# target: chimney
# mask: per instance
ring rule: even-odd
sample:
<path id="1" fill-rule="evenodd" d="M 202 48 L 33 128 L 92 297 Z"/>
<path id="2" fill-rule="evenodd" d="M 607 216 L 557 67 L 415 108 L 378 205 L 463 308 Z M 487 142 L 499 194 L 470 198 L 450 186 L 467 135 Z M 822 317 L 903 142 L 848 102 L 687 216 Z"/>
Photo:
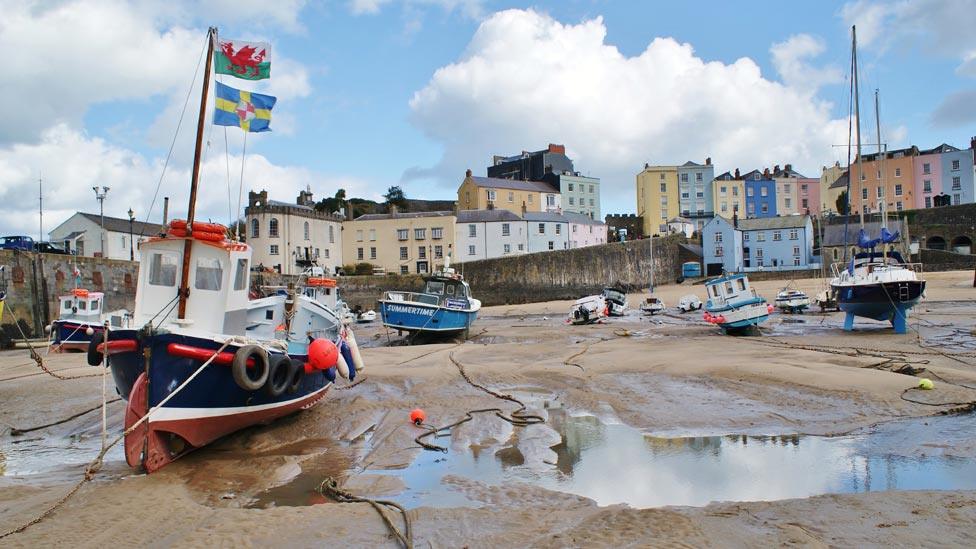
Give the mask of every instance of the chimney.
<path id="1" fill-rule="evenodd" d="M 163 209 L 163 215 L 162 224 L 165 228 L 168 222 L 168 214 L 169 196 L 164 197 Z"/>
<path id="2" fill-rule="evenodd" d="M 736 180 L 740 180 L 741 178 L 741 176 L 739 168 L 736 168 L 734 174 L 734 179 Z"/>
<path id="3" fill-rule="evenodd" d="M 467 178 L 473 177 L 472 176 L 472 171 L 471 169 L 467 169 L 465 173 L 466 177 Z"/>
<path id="4" fill-rule="evenodd" d="M 971 138 L 971 147 L 969 147 L 975 151 L 976 151 L 976 136 L 972 137 Z"/>
<path id="5" fill-rule="evenodd" d="M 780 172 L 780 165 L 775 165 L 773 171 L 773 173 L 777 173 Z"/>
<path id="6" fill-rule="evenodd" d="M 527 211 L 527 207 L 525 201 L 523 201 L 521 207 L 523 218 Z"/>
<path id="7" fill-rule="evenodd" d="M 792 165 L 790 164 L 786 164 L 785 167 L 785 171 L 790 172 L 792 171 Z"/>
<path id="8" fill-rule="evenodd" d="M 551 144 L 551 142 L 548 146 L 548 151 L 551 153 L 565 154 L 565 146 L 563 145 Z"/>
<path id="9" fill-rule="evenodd" d="M 645 163 L 645 167 L 644 165 L 645 170 L 649 169 L 650 168 L 649 163 Z M 975 137 L 974 139 L 976 139 Z"/>
<path id="10" fill-rule="evenodd" d="M 712 163 L 712 161 L 711 157 L 706 157 L 705 161 L 705 165 L 709 167 Z"/>
<path id="11" fill-rule="evenodd" d="M 763 179 L 767 179 L 767 181 L 770 177 L 770 172 L 768 167 L 766 168 L 764 168 L 763 175 Z"/>

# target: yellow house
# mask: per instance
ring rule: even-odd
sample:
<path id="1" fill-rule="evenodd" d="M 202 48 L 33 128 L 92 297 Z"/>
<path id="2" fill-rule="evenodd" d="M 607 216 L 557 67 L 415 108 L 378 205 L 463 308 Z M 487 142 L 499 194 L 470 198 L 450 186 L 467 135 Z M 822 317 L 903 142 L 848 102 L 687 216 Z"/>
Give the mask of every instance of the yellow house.
<path id="1" fill-rule="evenodd" d="M 561 196 L 559 190 L 545 182 L 529 181 L 473 176 L 471 170 L 467 170 L 465 179 L 458 189 L 458 206 L 460 210 L 504 209 L 520 215 L 525 211 L 532 212 L 556 212 L 561 210 Z"/>
<path id="2" fill-rule="evenodd" d="M 832 167 L 823 166 L 820 181 L 821 213 L 830 211 L 837 212 L 836 201 L 841 192 L 846 191 L 846 178 L 844 178 L 843 185 L 833 186 L 846 173 L 846 167 L 842 167 L 838 161 Z"/>
<path id="3" fill-rule="evenodd" d="M 439 211 L 433 212 L 367 214 L 343 223 L 342 251 L 344 264 L 369 263 L 386 273 L 408 274 L 412 273 L 423 274 L 431 272 L 442 264 L 445 256 L 454 252 L 456 216 L 454 211 Z"/>
<path id="4" fill-rule="evenodd" d="M 745 209 L 745 198 L 744 181 L 740 179 L 735 179 L 728 171 L 715 178 L 712 185 L 713 199 L 715 214 L 730 219 L 736 211 L 743 212 Z"/>
<path id="5" fill-rule="evenodd" d="M 637 214 L 643 218 L 643 231 L 645 235 L 668 234 L 667 223 L 669 219 L 680 216 L 680 206 L 678 196 L 678 177 L 677 166 L 651 166 L 645 163 L 645 168 L 636 177 Z"/>

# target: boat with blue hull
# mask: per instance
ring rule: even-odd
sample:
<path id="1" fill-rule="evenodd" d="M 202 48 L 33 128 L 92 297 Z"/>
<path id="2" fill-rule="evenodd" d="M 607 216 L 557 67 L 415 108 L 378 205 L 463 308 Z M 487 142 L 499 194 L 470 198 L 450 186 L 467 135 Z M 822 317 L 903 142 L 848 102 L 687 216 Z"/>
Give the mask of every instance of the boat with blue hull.
<path id="1" fill-rule="evenodd" d="M 151 473 L 192 450 L 239 429 L 268 422 L 308 407 L 322 399 L 340 376 L 352 380 L 364 365 L 354 335 L 335 312 L 335 280 L 309 277 L 298 285 L 259 299 L 250 299 L 251 248 L 245 243 L 230 238 L 224 225 L 194 221 L 200 158 L 216 30 L 208 31 L 208 48 L 187 219 L 170 221 L 163 234 L 141 242 L 133 328 L 109 330 L 107 340 L 93 339 L 88 346 L 88 363 L 96 365 L 107 362 L 120 395 L 126 400 L 124 445 L 127 463 Z"/>
<path id="2" fill-rule="evenodd" d="M 412 334 L 430 334 L 451 335 L 468 332 L 476 317 L 482 303 L 471 296 L 470 288 L 461 275 L 457 273 L 446 264 L 444 269 L 425 279 L 425 286 L 423 292 L 389 291 L 378 302 L 378 308 L 384 326 Z"/>
<path id="3" fill-rule="evenodd" d="M 708 299 L 705 305 L 704 320 L 720 327 L 725 334 L 741 334 L 750 332 L 759 324 L 767 320 L 774 308 L 750 286 L 748 278 L 744 273 L 726 275 L 705 282 Z"/>

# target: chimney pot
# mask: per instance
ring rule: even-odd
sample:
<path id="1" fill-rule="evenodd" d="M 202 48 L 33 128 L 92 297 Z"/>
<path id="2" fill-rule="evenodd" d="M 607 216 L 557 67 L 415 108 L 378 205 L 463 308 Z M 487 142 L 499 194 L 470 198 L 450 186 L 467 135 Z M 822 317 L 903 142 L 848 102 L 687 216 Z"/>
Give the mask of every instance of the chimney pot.
<path id="1" fill-rule="evenodd" d="M 468 178 L 472 177 L 472 171 L 471 169 L 467 169 L 465 173 L 466 173 L 466 177 Z"/>
<path id="2" fill-rule="evenodd" d="M 705 161 L 705 165 L 707 166 L 711 165 L 712 161 L 711 157 L 706 157 Z"/>

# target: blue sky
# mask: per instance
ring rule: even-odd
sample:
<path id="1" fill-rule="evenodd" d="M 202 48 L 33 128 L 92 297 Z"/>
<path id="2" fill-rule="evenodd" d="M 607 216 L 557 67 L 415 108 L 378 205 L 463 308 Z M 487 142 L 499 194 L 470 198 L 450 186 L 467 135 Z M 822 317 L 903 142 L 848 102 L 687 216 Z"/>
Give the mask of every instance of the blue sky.
<path id="1" fill-rule="evenodd" d="M 68 0 L 56 4 L 17 0 L 0 17 L 0 48 L 24 53 L 0 87 L 8 101 L 0 109 L 8 123 L 0 133 L 0 231 L 37 233 L 37 177 L 44 176 L 47 230 L 77 210 L 96 210 L 92 185 L 110 185 L 107 213 L 121 216 L 130 206 L 142 217 L 159 218 L 159 205 L 148 211 L 209 24 L 217 24 L 223 37 L 271 41 L 273 45 L 272 79 L 258 84 L 228 78 L 224 83 L 279 96 L 270 134 L 249 136 L 243 186 L 289 201 L 308 184 L 319 198 L 345 187 L 350 194 L 376 198 L 392 185 L 402 185 L 409 197 L 451 199 L 466 167 L 482 175 L 492 155 L 544 148 L 548 142 L 565 143 L 579 171 L 604 179 L 604 213 L 633 212 L 633 177 L 645 163 L 668 164 L 712 157 L 719 171 L 791 162 L 808 176 L 818 177 L 821 165 L 843 159 L 844 150 L 830 145 L 846 142 L 847 82 L 851 22 L 859 25 L 864 131 L 875 126 L 869 100 L 874 87 L 881 88 L 883 140 L 893 147 L 947 143 L 966 148 L 973 133 L 976 66 L 975 10 L 962 1 L 871 2 L 631 2 L 588 0 L 526 3 L 479 0 L 360 0 L 314 3 L 217 0 L 202 8 L 185 0 L 124 2 Z M 209 129 L 200 208 L 206 216 L 223 221 L 236 206 L 242 147 L 240 131 L 228 131 L 229 162 L 224 156 L 224 129 Z M 161 187 L 179 212 L 185 200 L 197 96 L 195 91 Z"/>

